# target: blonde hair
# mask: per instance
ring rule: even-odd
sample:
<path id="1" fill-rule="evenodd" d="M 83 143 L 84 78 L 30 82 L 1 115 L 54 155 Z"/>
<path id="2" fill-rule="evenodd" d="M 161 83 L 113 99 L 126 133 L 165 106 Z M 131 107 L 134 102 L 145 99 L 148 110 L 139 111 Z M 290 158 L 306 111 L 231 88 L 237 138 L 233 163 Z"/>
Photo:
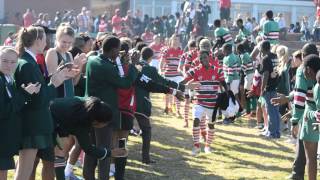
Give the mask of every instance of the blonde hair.
<path id="1" fill-rule="evenodd" d="M 0 58 L 3 54 L 8 53 L 12 53 L 16 55 L 18 59 L 18 53 L 14 47 L 8 46 L 0 46 Z"/>
<path id="2" fill-rule="evenodd" d="M 280 74 L 284 70 L 286 66 L 289 61 L 289 54 L 288 47 L 281 45 L 276 47 L 276 52 L 279 62 L 277 69 L 278 73 Z"/>
<path id="3" fill-rule="evenodd" d="M 41 41 L 44 36 L 45 36 L 45 32 L 43 28 L 42 27 L 30 26 L 27 28 L 21 28 L 18 34 L 16 49 L 17 49 L 19 56 L 23 56 L 21 55 L 25 52 L 25 48 L 28 48 L 32 46 L 36 40 L 40 39 Z"/>
<path id="4" fill-rule="evenodd" d="M 56 35 L 56 39 L 59 39 L 61 36 L 66 35 L 70 36 L 74 38 L 75 36 L 75 32 L 73 28 L 68 24 L 64 23 L 63 23 L 57 28 Z"/>

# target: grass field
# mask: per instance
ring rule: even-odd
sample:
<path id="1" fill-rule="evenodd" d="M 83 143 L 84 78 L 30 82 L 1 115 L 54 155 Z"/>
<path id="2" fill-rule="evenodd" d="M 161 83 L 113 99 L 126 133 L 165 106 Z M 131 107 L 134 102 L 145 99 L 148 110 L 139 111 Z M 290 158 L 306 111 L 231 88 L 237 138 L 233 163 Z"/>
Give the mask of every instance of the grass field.
<path id="1" fill-rule="evenodd" d="M 127 179 L 170 179 L 174 180 L 179 179 L 206 179 L 210 180 L 235 179 L 251 180 L 266 179 L 285 179 L 289 174 L 294 155 L 294 146 L 285 142 L 288 138 L 282 138 L 276 141 L 272 140 L 268 140 L 258 136 L 258 129 L 253 128 L 254 122 L 246 120 L 242 120 L 232 125 L 217 125 L 216 128 L 215 138 L 212 145 L 214 152 L 208 155 L 203 153 L 195 157 L 191 156 L 192 140 L 192 128 L 183 128 L 184 123 L 184 119 L 179 119 L 174 116 L 168 116 L 163 114 L 163 104 L 161 96 L 153 96 L 153 114 L 152 118 L 153 130 L 151 155 L 158 163 L 148 166 L 144 165 L 140 163 L 141 141 L 141 137 L 130 137 L 129 143 L 130 154 L 127 171 L 126 175 Z M 190 120 L 189 124 L 193 124 Z"/>
<path id="2" fill-rule="evenodd" d="M 279 140 L 268 140 L 257 135 L 259 131 L 253 127 L 255 121 L 241 120 L 231 125 L 216 125 L 216 129 L 215 138 L 212 145 L 214 152 L 210 155 L 202 153 L 195 157 L 191 156 L 192 141 L 191 128 L 183 128 L 184 123 L 184 119 L 179 119 L 172 115 L 163 115 L 163 108 L 164 104 L 162 96 L 153 96 L 153 111 L 152 122 L 153 130 L 151 150 L 151 156 L 157 163 L 150 165 L 145 165 L 141 163 L 141 137 L 129 137 L 129 158 L 127 166 L 126 175 L 126 180 L 222 180 L 226 179 L 245 180 L 277 180 L 285 179 L 290 173 L 294 155 L 294 146 L 286 142 L 287 138 L 283 137 Z M 37 179 L 41 179 L 37 170 Z M 77 174 L 82 172 L 77 169 Z M 188 124 L 192 124 L 191 120 Z"/>

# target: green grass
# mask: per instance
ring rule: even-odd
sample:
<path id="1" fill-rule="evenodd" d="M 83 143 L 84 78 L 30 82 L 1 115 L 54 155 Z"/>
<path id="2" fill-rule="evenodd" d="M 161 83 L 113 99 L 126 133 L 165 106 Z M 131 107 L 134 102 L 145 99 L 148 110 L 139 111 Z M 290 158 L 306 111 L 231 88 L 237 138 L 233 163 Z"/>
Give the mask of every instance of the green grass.
<path id="1" fill-rule="evenodd" d="M 272 140 L 267 140 L 257 135 L 259 131 L 252 127 L 253 122 L 244 120 L 232 125 L 216 125 L 216 129 L 215 138 L 212 145 L 214 152 L 208 155 L 202 152 L 199 156 L 191 157 L 192 139 L 192 128 L 183 128 L 184 123 L 184 119 L 179 119 L 174 116 L 170 116 L 163 115 L 163 105 L 162 96 L 153 96 L 153 114 L 152 118 L 153 136 L 151 155 L 157 162 L 156 164 L 147 166 L 140 163 L 141 142 L 141 138 L 137 137 L 130 137 L 129 143 L 130 155 L 126 175 L 127 179 L 209 179 L 240 179 L 252 180 L 263 179 L 284 179 L 289 175 L 294 155 L 294 148 L 292 144 L 285 143 L 286 137 L 276 141 Z M 191 120 L 188 124 L 192 124 Z"/>
<path id="2" fill-rule="evenodd" d="M 221 180 L 225 179 L 246 180 L 276 180 L 285 179 L 290 173 L 294 155 L 294 145 L 286 143 L 287 138 L 283 137 L 279 140 L 267 140 L 257 135 L 259 131 L 253 127 L 254 122 L 245 120 L 238 121 L 234 124 L 230 125 L 216 125 L 216 129 L 215 138 L 212 145 L 214 152 L 208 155 L 202 152 L 199 156 L 191 157 L 192 139 L 192 128 L 183 128 L 184 123 L 184 119 L 179 119 L 172 115 L 164 115 L 163 110 L 164 104 L 162 96 L 154 95 L 153 98 L 152 134 L 151 157 L 158 163 L 150 165 L 145 165 L 141 163 L 141 137 L 129 137 L 129 158 L 127 166 L 126 175 L 126 180 L 138 180 L 142 179 L 149 180 L 194 180 Z M 37 175 L 37 179 L 40 179 L 38 167 Z M 78 169 L 77 174 L 82 173 Z M 191 125 L 192 121 L 188 123 Z"/>

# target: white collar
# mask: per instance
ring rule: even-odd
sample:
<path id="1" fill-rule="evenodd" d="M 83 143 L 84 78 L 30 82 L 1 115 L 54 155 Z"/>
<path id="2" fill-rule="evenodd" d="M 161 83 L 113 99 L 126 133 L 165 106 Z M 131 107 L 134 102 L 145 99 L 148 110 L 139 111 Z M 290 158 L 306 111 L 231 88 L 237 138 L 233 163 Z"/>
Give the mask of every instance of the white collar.
<path id="1" fill-rule="evenodd" d="M 35 62 L 37 62 L 36 55 L 28 49 L 26 48 L 25 47 L 25 52 L 26 52 L 32 56 Z"/>

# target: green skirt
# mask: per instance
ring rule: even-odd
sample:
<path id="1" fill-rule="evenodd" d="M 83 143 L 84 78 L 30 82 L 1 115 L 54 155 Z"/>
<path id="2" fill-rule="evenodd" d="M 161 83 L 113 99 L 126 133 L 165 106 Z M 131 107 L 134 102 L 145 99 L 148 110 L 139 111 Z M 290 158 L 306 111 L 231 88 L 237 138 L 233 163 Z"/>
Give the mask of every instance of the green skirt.
<path id="1" fill-rule="evenodd" d="M 12 157 L 0 157 L 0 170 L 8 170 L 15 169 L 15 165 L 14 158 Z"/>
<path id="2" fill-rule="evenodd" d="M 55 146 L 54 145 L 53 142 L 53 135 L 51 134 L 47 134 L 43 135 L 31 136 L 23 137 L 22 140 L 22 149 L 44 149 Z"/>
<path id="3" fill-rule="evenodd" d="M 305 141 L 318 142 L 319 140 L 319 132 L 314 130 L 312 124 L 316 122 L 316 121 L 313 117 L 312 119 L 308 119 L 306 122 L 303 118 L 300 135 L 300 139 Z"/>

